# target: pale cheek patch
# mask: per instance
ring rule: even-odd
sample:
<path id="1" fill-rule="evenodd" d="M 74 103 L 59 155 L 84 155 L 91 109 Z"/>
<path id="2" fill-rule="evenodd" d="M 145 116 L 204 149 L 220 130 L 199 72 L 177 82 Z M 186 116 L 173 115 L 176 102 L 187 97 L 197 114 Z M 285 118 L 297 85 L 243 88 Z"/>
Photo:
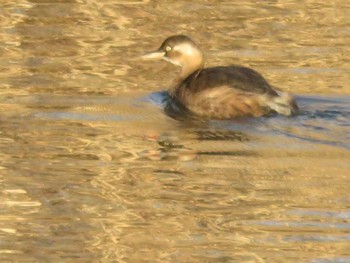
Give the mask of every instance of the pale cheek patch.
<path id="1" fill-rule="evenodd" d="M 178 51 L 180 53 L 185 55 L 190 56 L 194 53 L 194 49 L 193 48 L 190 44 L 186 43 L 182 44 L 181 44 L 174 47 L 174 50 Z"/>

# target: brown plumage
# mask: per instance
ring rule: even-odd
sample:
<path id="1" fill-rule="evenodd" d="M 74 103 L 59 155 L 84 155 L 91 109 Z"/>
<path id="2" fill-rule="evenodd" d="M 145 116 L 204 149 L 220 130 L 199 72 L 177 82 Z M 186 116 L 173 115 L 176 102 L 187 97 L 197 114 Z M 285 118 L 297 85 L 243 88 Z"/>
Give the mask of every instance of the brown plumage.
<path id="1" fill-rule="evenodd" d="M 297 105 L 292 95 L 279 92 L 272 88 L 262 75 L 252 69 L 241 66 L 235 66 L 204 68 L 204 60 L 202 50 L 189 38 L 182 35 L 178 35 L 167 38 L 158 50 L 145 55 L 144 58 L 153 58 L 164 59 L 182 68 L 169 91 L 170 96 L 179 104 L 197 115 L 208 118 L 217 119 L 226 119 L 238 117 L 251 116 L 256 117 L 266 115 L 273 113 L 279 113 L 285 115 L 291 115 L 297 111 Z"/>

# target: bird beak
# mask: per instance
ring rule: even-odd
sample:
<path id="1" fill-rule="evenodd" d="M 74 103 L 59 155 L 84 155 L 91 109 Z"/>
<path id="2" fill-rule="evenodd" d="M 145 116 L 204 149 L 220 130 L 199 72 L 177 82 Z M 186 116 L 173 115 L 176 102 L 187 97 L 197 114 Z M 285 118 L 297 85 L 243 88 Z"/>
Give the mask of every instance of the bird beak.
<path id="1" fill-rule="evenodd" d="M 159 60 L 163 58 L 165 54 L 165 52 L 160 50 L 156 50 L 156 51 L 149 52 L 141 56 L 142 59 L 147 60 Z"/>

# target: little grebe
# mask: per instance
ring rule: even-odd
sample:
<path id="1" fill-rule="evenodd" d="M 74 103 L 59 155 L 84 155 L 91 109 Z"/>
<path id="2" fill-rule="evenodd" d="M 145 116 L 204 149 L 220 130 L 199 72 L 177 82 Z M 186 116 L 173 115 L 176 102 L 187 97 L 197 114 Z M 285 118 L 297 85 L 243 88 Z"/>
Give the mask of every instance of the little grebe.
<path id="1" fill-rule="evenodd" d="M 202 117 L 216 119 L 226 119 L 238 117 L 252 116 L 257 117 L 277 113 L 288 116 L 294 114 L 298 108 L 293 96 L 287 93 L 283 93 L 272 88 L 262 75 L 252 69 L 245 67 L 236 65 L 224 67 L 224 66 L 204 68 L 204 60 L 202 51 L 197 44 L 188 37 L 183 35 L 176 35 L 168 38 L 164 41 L 158 50 L 146 54 L 142 58 L 149 59 L 163 59 L 173 64 L 181 67 L 181 71 L 170 89 L 169 93 L 172 99 L 190 111 Z"/>

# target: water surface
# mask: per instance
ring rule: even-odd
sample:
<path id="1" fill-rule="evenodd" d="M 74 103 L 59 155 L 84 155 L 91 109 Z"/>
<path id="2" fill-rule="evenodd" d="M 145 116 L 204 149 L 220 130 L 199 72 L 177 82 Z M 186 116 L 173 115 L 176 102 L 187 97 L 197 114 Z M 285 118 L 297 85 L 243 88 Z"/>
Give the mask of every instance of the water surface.
<path id="1" fill-rule="evenodd" d="M 0 122 L 0 260 L 4 262 L 316 262 L 350 262 L 350 178 L 350 141 L 349 38 L 350 34 L 349 5 L 346 1 L 289 1 L 282 3 L 271 1 L 205 1 L 194 3 L 179 0 L 173 3 L 152 1 L 29 1 L 1 1 L 0 18 L 0 103 L 1 107 Z M 176 68 L 163 62 L 153 63 L 140 61 L 137 57 L 145 51 L 155 49 L 165 37 L 177 33 L 186 33 L 196 39 L 205 51 L 208 65 L 243 64 L 259 70 L 274 85 L 296 94 L 301 111 L 294 117 L 275 116 L 266 118 L 219 121 L 190 120 L 170 117 L 164 112 L 165 90 L 176 73 Z"/>

